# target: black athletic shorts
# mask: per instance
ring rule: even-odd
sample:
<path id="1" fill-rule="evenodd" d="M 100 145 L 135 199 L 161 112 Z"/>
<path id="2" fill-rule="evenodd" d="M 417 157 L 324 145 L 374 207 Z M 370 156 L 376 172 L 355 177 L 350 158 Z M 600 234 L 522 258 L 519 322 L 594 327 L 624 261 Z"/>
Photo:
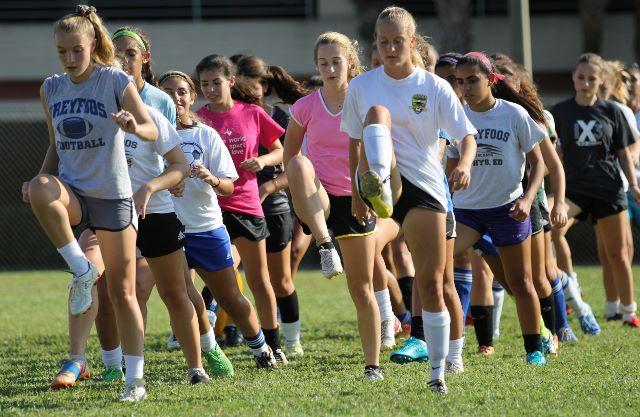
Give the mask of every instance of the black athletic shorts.
<path id="1" fill-rule="evenodd" d="M 137 245 L 142 255 L 146 258 L 154 258 L 164 256 L 172 253 L 184 247 L 184 227 L 174 212 L 170 213 L 163 213 L 147 214 L 144 219 L 138 218 L 139 228 L 137 239 Z"/>
<path id="2" fill-rule="evenodd" d="M 371 216 L 365 225 L 360 224 L 352 215 L 351 205 L 352 201 L 352 196 L 336 196 L 328 194 L 330 205 L 330 212 L 327 221 L 327 227 L 331 236 L 337 239 L 353 237 L 365 236 L 371 234 L 375 231 L 376 220 L 376 216 Z M 299 219 L 301 225 L 304 233 L 308 235 L 312 234 L 308 226 Z"/>
<path id="3" fill-rule="evenodd" d="M 615 194 L 611 200 L 607 201 L 569 191 L 568 189 L 566 193 L 566 198 L 578 206 L 582 211 L 576 218 L 579 220 L 585 220 L 590 214 L 593 224 L 599 219 L 613 215 L 627 210 L 628 202 L 626 195 L 622 192 Z"/>
<path id="4" fill-rule="evenodd" d="M 223 222 L 226 227 L 232 242 L 237 238 L 243 237 L 251 241 L 260 241 L 266 239 L 269 235 L 269 231 L 267 227 L 267 223 L 264 217 L 222 210 L 222 214 Z"/>
<path id="5" fill-rule="evenodd" d="M 402 185 L 402 192 L 398 202 L 394 205 L 392 218 L 401 225 L 402 225 L 407 215 L 412 208 L 423 208 L 442 213 L 447 213 L 447 210 L 433 197 L 403 177 L 401 177 Z"/>
<path id="6" fill-rule="evenodd" d="M 267 253 L 277 253 L 283 251 L 292 240 L 293 238 L 293 222 L 290 211 L 282 214 L 268 215 L 265 217 L 269 234 L 266 240 L 266 249 Z"/>

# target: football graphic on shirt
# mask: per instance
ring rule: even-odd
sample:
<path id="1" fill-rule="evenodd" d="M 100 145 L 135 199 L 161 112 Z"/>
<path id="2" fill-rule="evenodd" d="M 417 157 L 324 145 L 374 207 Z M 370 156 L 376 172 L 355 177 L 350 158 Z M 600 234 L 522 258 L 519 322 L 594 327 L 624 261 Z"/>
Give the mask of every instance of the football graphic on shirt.
<path id="1" fill-rule="evenodd" d="M 198 164 L 202 164 L 202 159 L 203 151 L 199 144 L 192 142 L 183 142 L 181 145 L 183 152 L 188 163 L 192 166 L 196 163 Z"/>
<path id="2" fill-rule="evenodd" d="M 88 121 L 80 117 L 68 117 L 59 122 L 56 128 L 59 133 L 64 136 L 71 139 L 81 139 L 87 136 L 93 129 L 93 125 Z"/>

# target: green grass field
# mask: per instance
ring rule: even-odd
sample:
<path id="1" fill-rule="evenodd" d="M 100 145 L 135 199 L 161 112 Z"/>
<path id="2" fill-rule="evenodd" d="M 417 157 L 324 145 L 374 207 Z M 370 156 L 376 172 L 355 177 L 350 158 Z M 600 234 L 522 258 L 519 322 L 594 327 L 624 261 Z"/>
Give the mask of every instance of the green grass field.
<path id="1" fill-rule="evenodd" d="M 385 382 L 367 384 L 362 377 L 363 363 L 355 321 L 355 311 L 348 297 L 344 277 L 328 282 L 317 272 L 304 272 L 298 277 L 305 357 L 292 363 L 289 367 L 272 372 L 257 371 L 247 347 L 226 350 L 237 371 L 234 379 L 214 380 L 211 384 L 193 387 L 187 384 L 184 360 L 179 352 L 168 353 L 165 349 L 168 326 L 168 316 L 156 293 L 150 302 L 145 369 L 149 399 L 140 404 L 120 404 L 115 400 L 123 387 L 86 381 L 71 389 L 55 392 L 47 388 L 58 369 L 58 361 L 67 354 L 66 296 L 68 276 L 60 272 L 0 273 L 0 415 L 173 416 L 420 416 L 424 415 L 523 416 L 640 416 L 640 332 L 623 329 L 619 322 L 607 323 L 602 319 L 604 301 L 599 268 L 578 268 L 580 280 L 602 326 L 602 335 L 595 337 L 582 336 L 575 316 L 569 320 L 581 340 L 574 346 L 561 345 L 560 356 L 544 368 L 526 367 L 513 301 L 506 299 L 500 338 L 496 343 L 497 355 L 487 358 L 474 356 L 475 340 L 472 328 L 466 328 L 469 335 L 464 357 L 465 374 L 448 377 L 449 395 L 437 396 L 427 391 L 428 370 L 425 364 L 395 365 L 388 360 L 388 352 L 381 355 Z M 102 371 L 97 338 L 91 337 L 87 355 L 95 371 Z"/>

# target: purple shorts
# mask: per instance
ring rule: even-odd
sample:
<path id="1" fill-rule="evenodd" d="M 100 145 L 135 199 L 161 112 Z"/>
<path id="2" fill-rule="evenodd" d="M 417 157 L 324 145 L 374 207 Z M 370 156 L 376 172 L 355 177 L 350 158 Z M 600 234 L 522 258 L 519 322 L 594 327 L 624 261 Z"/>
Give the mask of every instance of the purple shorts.
<path id="1" fill-rule="evenodd" d="M 509 216 L 509 211 L 514 202 L 499 207 L 487 209 L 462 209 L 454 208 L 455 217 L 457 222 L 465 225 L 475 230 L 481 235 L 488 234 L 495 246 L 500 247 L 514 245 L 522 242 L 531 235 L 532 230 L 530 216 L 523 222 L 519 222 Z"/>

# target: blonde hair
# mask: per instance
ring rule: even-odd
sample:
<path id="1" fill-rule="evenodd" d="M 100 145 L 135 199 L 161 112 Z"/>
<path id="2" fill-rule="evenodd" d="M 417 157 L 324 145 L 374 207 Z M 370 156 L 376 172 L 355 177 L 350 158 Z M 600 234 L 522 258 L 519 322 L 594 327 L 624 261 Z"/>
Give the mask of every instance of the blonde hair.
<path id="1" fill-rule="evenodd" d="M 375 26 L 374 39 L 377 39 L 377 30 L 378 24 L 382 21 L 397 23 L 404 29 L 406 34 L 416 39 L 415 45 L 412 47 L 411 58 L 413 64 L 422 68 L 426 68 L 431 62 L 436 60 L 431 56 L 435 50 L 428 41 L 428 38 L 417 31 L 417 25 L 413 16 L 410 12 L 403 8 L 395 6 L 391 6 L 386 8 L 378 15 Z"/>
<path id="2" fill-rule="evenodd" d="M 628 105 L 629 101 L 629 91 L 625 83 L 625 74 L 628 74 L 625 69 L 625 65 L 620 61 L 615 60 L 613 61 L 606 61 L 607 75 L 611 75 L 612 90 L 611 97 L 615 100 L 623 104 Z"/>
<path id="3" fill-rule="evenodd" d="M 355 77 L 364 71 L 359 58 L 359 49 L 357 41 L 351 39 L 345 35 L 337 32 L 325 32 L 318 37 L 314 46 L 314 63 L 317 63 L 317 53 L 320 45 L 326 45 L 335 44 L 344 49 L 346 53 L 346 55 L 349 65 L 347 76 L 349 80 Z"/>
<path id="4" fill-rule="evenodd" d="M 67 33 L 80 33 L 85 34 L 96 41 L 95 48 L 92 54 L 92 61 L 103 66 L 109 66 L 113 65 L 115 56 L 115 49 L 111 40 L 110 36 L 96 10 L 93 6 L 81 5 L 77 5 L 74 13 L 67 15 L 55 22 L 54 27 L 54 33 L 64 32 Z"/>
<path id="5" fill-rule="evenodd" d="M 606 70 L 606 63 L 604 59 L 597 54 L 593 53 L 586 53 L 581 55 L 575 65 L 574 70 L 579 65 L 584 63 L 590 65 L 594 66 L 600 69 L 601 72 Z"/>

